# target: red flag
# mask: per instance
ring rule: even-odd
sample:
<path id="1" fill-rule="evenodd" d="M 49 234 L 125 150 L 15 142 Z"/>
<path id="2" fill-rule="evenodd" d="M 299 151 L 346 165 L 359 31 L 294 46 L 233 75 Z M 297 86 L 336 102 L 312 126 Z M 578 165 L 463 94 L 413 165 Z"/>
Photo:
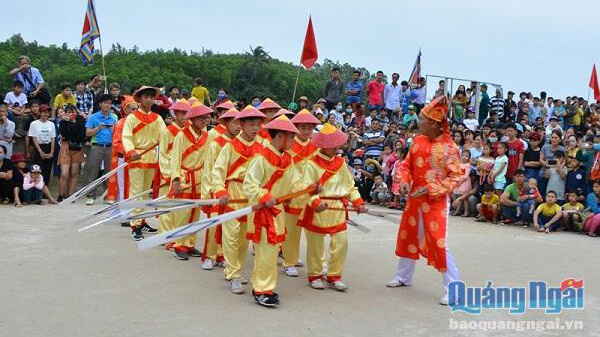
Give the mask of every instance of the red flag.
<path id="1" fill-rule="evenodd" d="M 596 100 L 600 100 L 600 87 L 599 89 L 597 74 L 595 65 L 594 63 L 592 74 L 590 79 L 589 86 L 594 92 L 594 99 Z"/>
<path id="2" fill-rule="evenodd" d="M 301 64 L 310 69 L 314 64 L 318 58 L 318 54 L 317 49 L 311 17 L 309 17 L 309 21 L 305 38 L 301 59 Z"/>
<path id="3" fill-rule="evenodd" d="M 584 284 L 583 283 L 583 279 L 577 280 L 570 278 L 571 279 L 566 279 L 561 282 L 561 288 L 560 286 L 561 292 L 570 287 L 572 287 L 576 289 L 578 288 L 582 288 Z"/>

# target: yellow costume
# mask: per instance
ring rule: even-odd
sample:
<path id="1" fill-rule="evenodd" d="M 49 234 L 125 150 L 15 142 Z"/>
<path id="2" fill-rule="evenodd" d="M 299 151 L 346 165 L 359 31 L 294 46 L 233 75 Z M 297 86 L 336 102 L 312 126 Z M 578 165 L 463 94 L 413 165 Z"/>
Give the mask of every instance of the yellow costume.
<path id="1" fill-rule="evenodd" d="M 262 146 L 253 140 L 249 142 L 243 139 L 241 134 L 227 143 L 226 143 L 218 155 L 214 164 L 210 177 L 212 180 L 212 192 L 215 198 L 229 197 L 229 199 L 245 199 L 246 195 L 243 190 L 242 186 L 248 165 L 251 159 L 261 150 Z M 226 264 L 224 273 L 227 280 L 241 277 L 241 270 L 246 259 L 248 243 L 245 239 L 247 225 L 245 217 L 229 221 L 222 223 L 222 238 L 223 252 Z M 221 208 L 221 212 L 226 212 L 239 209 L 247 206 L 247 203 L 231 203 Z"/>
<path id="2" fill-rule="evenodd" d="M 326 203 L 330 208 L 346 208 L 351 202 L 354 207 L 360 207 L 363 203 L 353 178 L 343 158 L 338 156 L 329 157 L 320 152 L 306 163 L 302 180 L 306 183 L 311 183 L 317 181 L 322 185 L 322 191 L 318 194 L 310 197 L 303 214 L 299 225 L 304 227 L 307 240 L 307 265 L 309 282 L 322 278 L 322 270 L 324 259 L 324 235 L 330 235 L 331 239 L 327 281 L 332 282 L 340 280 L 342 274 L 348 247 L 346 230 L 347 212 L 339 210 L 325 210 L 319 213 L 314 212 L 321 201 Z"/>
<path id="3" fill-rule="evenodd" d="M 175 137 L 171 159 L 171 181 L 178 179 L 183 188 L 190 186 L 181 193 L 174 196 L 178 198 L 200 199 L 201 189 L 202 169 L 208 146 L 208 135 L 206 131 L 202 131 L 198 134 L 191 125 L 184 129 Z M 197 207 L 176 212 L 174 216 L 175 218 L 176 228 L 199 219 L 200 211 Z M 174 249 L 180 251 L 191 251 L 195 248 L 196 234 L 180 238 L 175 242 Z"/>
<path id="4" fill-rule="evenodd" d="M 164 122 L 157 113 L 150 112 L 146 112 L 140 109 L 127 116 L 123 129 L 122 141 L 124 149 L 128 157 L 132 155 L 157 146 L 159 142 L 161 133 L 166 127 Z M 130 190 L 129 195 L 135 195 L 151 188 L 155 170 L 158 165 L 157 150 L 151 150 L 146 153 L 138 160 L 129 164 Z M 132 220 L 130 224 L 133 230 L 142 225 L 142 220 Z M 136 209 L 133 214 L 143 213 L 143 209 Z M 139 198 L 144 199 L 145 197 Z"/>
<path id="5" fill-rule="evenodd" d="M 285 240 L 285 225 L 284 221 L 285 213 L 282 205 L 276 205 L 271 208 L 264 208 L 248 215 L 248 226 L 246 238 L 253 241 L 255 245 L 255 258 L 252 279 L 253 288 L 255 296 L 263 294 L 272 294 L 277 282 L 277 259 L 279 251 L 279 244 Z M 293 164 L 293 159 L 289 152 L 276 150 L 270 143 L 250 163 L 243 185 L 243 191 L 248 198 L 251 205 L 268 201 L 275 197 L 279 197 L 300 189 L 300 176 Z"/>

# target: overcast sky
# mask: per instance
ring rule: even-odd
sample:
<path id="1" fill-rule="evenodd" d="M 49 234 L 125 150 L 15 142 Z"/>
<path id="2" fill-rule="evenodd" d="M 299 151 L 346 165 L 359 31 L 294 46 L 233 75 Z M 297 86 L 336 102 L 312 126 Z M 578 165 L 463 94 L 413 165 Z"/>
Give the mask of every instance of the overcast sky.
<path id="1" fill-rule="evenodd" d="M 136 45 L 143 50 L 158 48 L 168 49 L 175 48 L 200 51 L 204 47 L 220 53 L 244 52 L 251 46 L 262 45 L 274 58 L 298 63 L 309 15 L 312 14 L 320 61 L 326 58 L 365 67 L 371 71 L 383 70 L 387 75 L 397 71 L 403 80 L 410 75 L 419 46 L 422 50 L 422 74 L 449 76 L 501 84 L 505 91 L 531 91 L 537 96 L 542 89 L 557 98 L 575 94 L 585 97 L 593 63 L 600 63 L 600 45 L 598 41 L 597 16 L 600 11 L 600 0 L 513 0 L 491 1 L 474 0 L 364 1 L 283 0 L 248 1 L 236 0 L 214 1 L 192 0 L 96 0 L 97 15 L 105 50 L 117 42 L 126 47 Z M 5 14 L 0 22 L 0 39 L 4 40 L 20 32 L 25 40 L 35 40 L 44 45 L 66 43 L 74 48 L 79 46 L 87 0 L 3 1 L 2 8 Z"/>

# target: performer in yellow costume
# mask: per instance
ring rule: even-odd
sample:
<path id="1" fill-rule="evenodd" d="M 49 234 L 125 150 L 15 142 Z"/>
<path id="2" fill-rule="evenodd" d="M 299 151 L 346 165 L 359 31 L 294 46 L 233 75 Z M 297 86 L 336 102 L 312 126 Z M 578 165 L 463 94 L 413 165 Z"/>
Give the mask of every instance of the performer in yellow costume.
<path id="1" fill-rule="evenodd" d="M 211 109 L 202 104 L 191 107 L 186 116 L 186 118 L 190 121 L 190 125 L 185 128 L 175 137 L 171 159 L 171 188 L 175 198 L 194 199 L 200 199 L 201 193 L 201 183 L 204 161 L 208 147 L 208 134 L 204 129 L 210 120 Z M 188 256 L 199 257 L 203 255 L 195 248 L 196 234 L 192 234 L 175 240 L 174 249 L 175 257 L 180 260 L 187 260 Z M 188 223 L 198 221 L 200 213 L 200 208 L 193 208 L 180 211 L 174 213 L 176 227 L 184 226 Z"/>
<path id="2" fill-rule="evenodd" d="M 255 139 L 266 117 L 263 113 L 249 105 L 240 112 L 235 118 L 240 123 L 241 133 L 226 144 L 220 152 L 213 167 L 211 175 L 213 182 L 212 190 L 214 197 L 222 199 L 222 204 L 226 204 L 231 199 L 239 200 L 247 198 L 242 188 L 248 165 L 254 156 L 261 152 L 262 146 Z M 226 280 L 230 281 L 231 291 L 236 294 L 240 294 L 244 292 L 243 284 L 248 282 L 240 274 L 246 259 L 248 248 L 248 242 L 245 238 L 247 225 L 247 219 L 243 218 L 227 221 L 222 224 L 222 242 L 225 261 L 225 268 L 224 272 Z M 247 206 L 247 202 L 231 203 L 221 207 L 220 213 L 236 210 Z"/>
<path id="3" fill-rule="evenodd" d="M 213 187 L 213 181 L 212 170 L 215 162 L 220 152 L 228 142 L 237 136 L 240 131 L 240 125 L 239 120 L 234 120 L 240 113 L 234 108 L 232 108 L 219 116 L 219 126 L 223 127 L 224 131 L 211 141 L 204 160 L 204 167 L 201 187 L 203 199 L 209 199 L 213 197 L 212 189 Z M 222 245 L 222 225 L 217 226 L 209 228 L 205 233 L 205 243 L 202 258 L 203 262 L 202 267 L 205 270 L 213 270 L 215 265 L 225 267 Z M 209 207 L 202 208 L 209 218 L 216 216 L 219 211 L 220 206 Z M 209 140 L 210 138 L 210 130 L 209 132 Z"/>
<path id="4" fill-rule="evenodd" d="M 283 264 L 284 271 L 287 276 L 296 277 L 300 274 L 296 267 L 302 267 L 304 264 L 299 258 L 301 231 L 302 228 L 297 224 L 299 216 L 304 207 L 306 202 L 306 198 L 296 198 L 288 205 L 284 205 L 285 215 L 285 225 L 287 233 L 286 238 L 282 246 Z M 296 126 L 299 132 L 295 137 L 290 152 L 292 154 L 294 165 L 299 172 L 302 173 L 308 160 L 312 158 L 316 153 L 318 149 L 310 142 L 310 138 L 314 131 L 315 126 L 321 124 L 319 120 L 311 114 L 308 110 L 304 109 L 299 112 L 295 115 L 287 110 L 281 109 L 275 116 L 283 114 L 287 116 L 292 116 L 291 122 Z"/>
<path id="5" fill-rule="evenodd" d="M 277 103 L 269 98 L 267 98 L 261 102 L 261 104 L 256 108 L 260 111 L 265 114 L 267 118 L 266 122 L 270 121 L 274 116 L 281 108 Z M 269 143 L 271 139 L 269 134 L 267 130 L 263 127 L 259 132 L 256 139 L 261 145 L 265 146 Z"/>
<path id="6" fill-rule="evenodd" d="M 158 91 L 155 87 L 143 86 L 135 93 L 134 98 L 140 105 L 139 109 L 128 115 L 124 125 L 122 138 L 124 150 L 131 161 L 129 165 L 130 191 L 130 195 L 136 195 L 151 188 L 152 183 L 155 171 L 158 167 L 158 156 L 156 150 L 151 150 L 142 155 L 142 152 L 157 147 L 159 143 L 161 133 L 166 127 L 164 122 L 159 115 L 151 111 L 151 108 L 154 103 L 154 99 Z M 143 223 L 142 220 L 132 220 L 130 224 L 132 231 L 132 238 L 137 241 L 143 239 L 142 227 Z M 144 208 L 134 210 L 133 214 L 144 212 Z M 145 196 L 140 198 L 144 200 Z"/>
<path id="7" fill-rule="evenodd" d="M 282 205 L 275 203 L 276 198 L 300 189 L 301 185 L 300 175 L 294 166 L 292 156 L 288 151 L 292 147 L 294 136 L 299 132 L 286 116 L 282 115 L 265 125 L 271 137 L 271 142 L 261 150 L 260 155 L 256 156 L 249 165 L 243 185 L 244 194 L 248 196 L 250 205 L 264 203 L 265 207 L 258 210 L 248 216 L 248 227 L 246 238 L 254 242 L 255 254 L 252 278 L 253 294 L 256 302 L 261 306 L 273 307 L 279 305 L 279 296 L 274 291 L 277 281 L 277 262 L 280 245 L 285 239 L 285 213 Z"/>
<path id="8" fill-rule="evenodd" d="M 323 279 L 324 246 L 324 236 L 329 234 L 331 239 L 328 266 L 327 284 L 332 288 L 339 291 L 345 291 L 349 288 L 342 280 L 342 275 L 348 248 L 347 232 L 346 231 L 348 212 L 343 210 L 351 205 L 361 212 L 367 211 L 361 198 L 352 176 L 343 158 L 337 155 L 337 151 L 347 140 L 348 136 L 332 125 L 326 123 L 321 131 L 312 138 L 311 143 L 320 149 L 314 157 L 307 161 L 303 176 L 304 183 L 318 181 L 322 190 L 316 195 L 310 197 L 303 214 L 300 224 L 305 230 L 307 242 L 307 256 L 308 278 L 311 287 L 315 289 L 324 289 Z"/>
<path id="9" fill-rule="evenodd" d="M 164 129 L 161 135 L 159 147 L 159 171 L 156 172 L 153 187 L 154 191 L 153 196 L 153 200 L 159 196 L 163 196 L 169 194 L 171 179 L 171 155 L 174 144 L 174 140 L 178 133 L 186 127 L 189 123 L 186 118 L 187 113 L 191 107 L 186 101 L 178 101 L 171 107 L 175 118 L 174 122 Z M 159 219 L 160 223 L 159 232 L 165 232 L 174 228 L 175 224 L 174 213 L 168 213 L 160 216 Z M 172 243 L 165 245 L 165 249 L 172 249 Z"/>

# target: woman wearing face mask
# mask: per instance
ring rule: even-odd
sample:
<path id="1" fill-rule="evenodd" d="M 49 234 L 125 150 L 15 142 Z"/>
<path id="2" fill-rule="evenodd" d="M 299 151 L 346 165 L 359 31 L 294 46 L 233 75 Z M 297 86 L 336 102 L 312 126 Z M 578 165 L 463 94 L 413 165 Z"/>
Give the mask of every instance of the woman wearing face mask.
<path id="1" fill-rule="evenodd" d="M 230 101 L 226 92 L 223 88 L 219 89 L 217 96 L 217 101 L 216 99 L 213 105 L 213 109 L 214 109 L 219 105 L 225 102 Z"/>

